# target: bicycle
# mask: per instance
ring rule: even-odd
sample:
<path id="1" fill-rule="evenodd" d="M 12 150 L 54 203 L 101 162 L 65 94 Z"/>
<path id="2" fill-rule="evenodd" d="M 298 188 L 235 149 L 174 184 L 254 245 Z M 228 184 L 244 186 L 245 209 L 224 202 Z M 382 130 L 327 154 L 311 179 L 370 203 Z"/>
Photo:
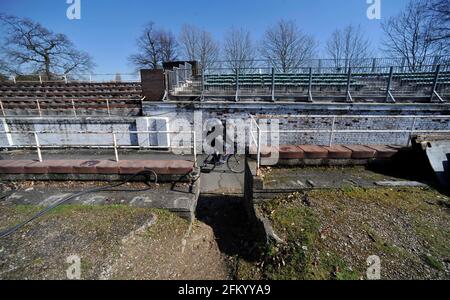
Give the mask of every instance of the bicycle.
<path id="1" fill-rule="evenodd" d="M 229 170 L 234 173 L 239 174 L 243 173 L 245 170 L 245 158 L 238 156 L 240 155 L 234 154 L 228 154 L 224 156 L 225 162 L 226 163 L 222 163 L 213 155 L 208 155 L 206 159 L 205 159 L 201 168 L 202 170 L 206 169 L 210 172 L 214 171 L 215 168 L 224 164 L 226 164 Z M 208 166 L 212 166 L 212 168 L 207 168 Z"/>

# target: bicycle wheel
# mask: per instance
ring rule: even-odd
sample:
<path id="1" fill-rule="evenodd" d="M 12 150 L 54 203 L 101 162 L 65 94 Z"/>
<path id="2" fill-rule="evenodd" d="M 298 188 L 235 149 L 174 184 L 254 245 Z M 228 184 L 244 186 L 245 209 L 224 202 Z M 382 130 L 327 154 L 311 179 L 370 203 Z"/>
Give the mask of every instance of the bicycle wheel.
<path id="1" fill-rule="evenodd" d="M 227 165 L 230 170 L 234 173 L 243 173 L 245 170 L 245 157 L 240 156 L 236 155 L 232 155 L 228 157 L 227 161 Z"/>

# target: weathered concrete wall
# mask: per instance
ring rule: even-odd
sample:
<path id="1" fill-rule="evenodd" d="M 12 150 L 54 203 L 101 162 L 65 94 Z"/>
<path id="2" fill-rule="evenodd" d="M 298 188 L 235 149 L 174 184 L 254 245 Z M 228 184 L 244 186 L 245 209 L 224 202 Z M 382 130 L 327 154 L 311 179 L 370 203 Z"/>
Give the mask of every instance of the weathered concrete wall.
<path id="1" fill-rule="evenodd" d="M 136 118 L 19 118 L 9 118 L 0 120 L 0 132 L 12 132 L 8 134 L 0 134 L 0 147 L 17 146 L 24 146 L 35 145 L 35 139 L 33 134 L 20 133 L 20 134 L 14 132 L 31 132 L 35 131 L 42 132 L 49 132 L 44 134 L 39 134 L 39 140 L 42 146 L 59 145 L 69 145 L 73 146 L 80 145 L 112 145 L 113 141 L 111 131 L 136 131 Z M 137 134 L 117 134 L 117 140 L 120 145 L 139 145 Z M 61 132 L 81 132 L 104 132 L 104 134 L 92 134 L 58 133 Z"/>
<path id="2" fill-rule="evenodd" d="M 221 102 L 167 103 L 144 103 L 143 111 L 146 116 L 151 117 L 166 118 L 170 128 L 181 120 L 187 120 L 197 133 L 197 144 L 200 145 L 206 132 L 204 128 L 207 119 L 219 119 L 224 123 L 229 119 L 238 119 L 249 120 L 248 113 L 263 119 L 277 119 L 280 124 L 280 130 L 288 130 L 331 129 L 332 118 L 310 118 L 298 117 L 302 115 L 336 115 L 343 116 L 347 115 L 370 116 L 427 116 L 450 115 L 450 104 L 368 104 L 284 103 L 259 103 L 249 102 L 245 103 Z M 441 118 L 431 118 L 423 119 L 419 118 L 414 122 L 414 118 L 393 118 L 379 117 L 377 118 L 337 118 L 335 128 L 337 130 L 424 130 L 450 130 L 450 124 L 449 119 Z M 400 133 L 388 132 L 386 133 L 336 133 L 333 140 L 335 144 L 390 144 L 407 145 L 409 138 L 409 133 Z M 280 144 L 307 144 L 328 145 L 330 138 L 330 133 L 280 133 Z M 249 135 L 247 131 L 247 141 Z"/>
<path id="3" fill-rule="evenodd" d="M 178 132 L 195 130 L 198 153 L 202 150 L 201 146 L 207 133 L 205 124 L 208 119 L 218 119 L 225 123 L 230 120 L 247 120 L 247 127 L 250 127 L 249 113 L 261 119 L 276 119 L 280 122 L 279 130 L 330 129 L 332 118 L 304 118 L 299 115 L 349 115 L 376 116 L 386 115 L 399 116 L 404 115 L 427 116 L 450 115 L 450 104 L 356 104 L 294 103 L 270 103 L 196 102 L 177 103 L 163 102 L 144 102 L 143 110 L 146 117 L 96 117 L 74 118 L 67 117 L 49 118 L 14 118 L 0 119 L 0 131 L 48 131 L 52 133 L 39 136 L 42 145 L 112 145 L 112 131 L 152 131 L 150 119 L 164 120 L 168 125 L 158 129 Z M 418 118 L 413 126 L 413 118 L 374 117 L 370 118 L 336 118 L 335 130 L 359 130 L 376 129 L 393 131 L 398 130 L 450 130 L 449 119 L 435 117 L 423 119 Z M 407 145 L 409 133 L 386 132 L 388 133 L 335 133 L 333 143 L 338 144 L 390 144 Z M 328 145 L 330 138 L 330 133 L 280 133 L 280 144 L 307 144 Z M 156 138 L 149 134 L 117 134 L 118 145 L 148 147 L 150 141 Z M 31 145 L 35 145 L 34 136 L 23 134 L 0 134 L 0 147 Z M 191 134 L 168 134 L 171 148 L 175 148 L 180 145 L 187 147 L 184 152 L 191 153 L 190 146 Z M 106 133 L 101 135 L 56 134 L 60 131 L 100 131 Z M 250 139 L 248 130 L 235 133 L 240 137 L 245 136 L 248 143 Z M 159 134 L 157 139 L 164 140 L 164 134 Z"/>

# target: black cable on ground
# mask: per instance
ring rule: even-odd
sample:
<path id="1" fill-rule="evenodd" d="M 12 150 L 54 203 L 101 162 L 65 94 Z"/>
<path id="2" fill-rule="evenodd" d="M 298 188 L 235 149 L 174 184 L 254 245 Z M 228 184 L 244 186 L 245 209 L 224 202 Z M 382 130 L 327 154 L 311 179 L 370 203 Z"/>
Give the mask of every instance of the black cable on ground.
<path id="1" fill-rule="evenodd" d="M 0 239 L 6 238 L 14 233 L 26 225 L 35 220 L 39 218 L 61 205 L 73 199 L 84 195 L 98 192 L 103 191 L 118 191 L 113 189 L 120 186 L 121 186 L 129 182 L 135 178 L 139 176 L 146 176 L 148 179 L 153 174 L 155 183 L 157 183 L 158 179 L 157 175 L 154 171 L 150 170 L 146 170 L 133 175 L 131 177 L 124 181 L 116 184 L 95 188 L 73 194 L 67 197 L 60 200 L 52 205 L 47 207 L 33 216 L 26 220 L 10 228 L 0 232 Z"/>

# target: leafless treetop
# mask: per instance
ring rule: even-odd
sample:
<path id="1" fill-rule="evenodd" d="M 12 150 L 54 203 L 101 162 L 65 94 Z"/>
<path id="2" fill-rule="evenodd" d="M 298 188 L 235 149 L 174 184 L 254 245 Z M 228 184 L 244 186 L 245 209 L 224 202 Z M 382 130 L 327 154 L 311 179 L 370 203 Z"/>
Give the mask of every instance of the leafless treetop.
<path id="1" fill-rule="evenodd" d="M 415 70 L 423 64 L 428 56 L 440 56 L 448 53 L 449 47 L 448 39 L 444 40 L 434 38 L 434 26 L 433 19 L 429 18 L 429 11 L 425 1 L 421 0 L 413 0 L 408 5 L 404 11 L 397 16 L 391 18 L 382 24 L 382 28 L 385 33 L 384 50 L 390 57 L 404 57 L 410 70 Z"/>
<path id="2" fill-rule="evenodd" d="M 347 69 L 349 67 L 360 65 L 363 58 L 368 58 L 372 54 L 370 50 L 370 42 L 364 35 L 359 26 L 348 25 L 348 26 L 341 30 L 335 30 L 326 43 L 326 51 L 333 60 L 334 62 L 334 67 Z"/>
<path id="3" fill-rule="evenodd" d="M 246 69 L 252 68 L 255 63 L 255 52 L 253 43 L 251 39 L 250 32 L 242 28 L 239 29 L 235 28 L 231 28 L 227 33 L 225 37 L 224 46 L 224 57 L 227 62 L 228 67 L 232 69 L 234 73 L 239 70 L 241 72 L 246 72 L 245 68 Z"/>
<path id="4" fill-rule="evenodd" d="M 195 60 L 199 62 L 200 68 L 211 68 L 218 59 L 220 51 L 218 43 L 213 39 L 212 35 L 208 31 L 200 29 L 192 25 L 183 25 L 180 36 L 180 43 L 182 44 L 185 57 L 190 60 Z"/>
<path id="5" fill-rule="evenodd" d="M 178 53 L 178 44 L 175 37 L 171 31 L 167 31 L 163 29 L 156 29 L 154 23 L 150 22 L 145 26 L 141 35 L 137 40 L 138 53 L 130 56 L 129 61 L 138 69 L 146 68 L 155 69 L 161 68 L 163 62 L 176 60 Z"/>
<path id="6" fill-rule="evenodd" d="M 301 67 L 304 63 L 312 58 L 316 49 L 316 43 L 314 38 L 305 34 L 299 30 L 293 21 L 280 20 L 275 26 L 269 28 L 266 32 L 260 47 L 260 52 L 262 57 L 270 61 L 273 66 L 282 71 L 286 72 L 295 68 Z"/>
<path id="7" fill-rule="evenodd" d="M 91 71 L 94 66 L 91 58 L 87 53 L 77 50 L 72 42 L 65 35 L 55 33 L 47 29 L 40 24 L 31 20 L 5 15 L 0 15 L 0 21 L 6 29 L 6 37 L 1 48 L 3 59 L 7 64 L 7 69 L 21 75 L 22 71 L 32 73 L 43 72 L 49 79 L 56 74 L 66 74 L 83 73 Z"/>

